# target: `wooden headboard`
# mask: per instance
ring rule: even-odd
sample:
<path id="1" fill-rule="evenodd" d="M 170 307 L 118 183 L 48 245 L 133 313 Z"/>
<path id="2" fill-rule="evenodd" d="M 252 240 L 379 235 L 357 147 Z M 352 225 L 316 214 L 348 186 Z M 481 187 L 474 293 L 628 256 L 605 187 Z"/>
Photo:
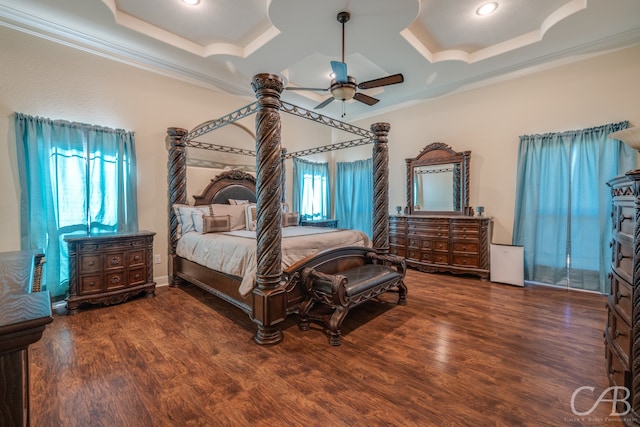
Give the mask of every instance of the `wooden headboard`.
<path id="1" fill-rule="evenodd" d="M 213 178 L 206 188 L 203 190 L 202 194 L 194 196 L 195 201 L 195 205 L 222 204 L 228 204 L 228 199 L 247 200 L 252 203 L 256 203 L 256 181 L 254 176 L 243 171 L 234 170 L 224 172 Z"/>

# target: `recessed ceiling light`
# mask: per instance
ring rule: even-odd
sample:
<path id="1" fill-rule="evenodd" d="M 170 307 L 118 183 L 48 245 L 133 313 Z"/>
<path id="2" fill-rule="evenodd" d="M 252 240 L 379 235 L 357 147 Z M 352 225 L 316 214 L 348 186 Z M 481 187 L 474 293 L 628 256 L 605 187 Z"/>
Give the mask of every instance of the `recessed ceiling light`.
<path id="1" fill-rule="evenodd" d="M 182 0 L 183 3 L 190 5 L 198 5 L 200 2 L 200 0 Z"/>
<path id="2" fill-rule="evenodd" d="M 482 5 L 476 10 L 476 14 L 481 16 L 485 16 L 490 14 L 494 12 L 498 7 L 498 3 L 496 2 L 490 2 Z"/>

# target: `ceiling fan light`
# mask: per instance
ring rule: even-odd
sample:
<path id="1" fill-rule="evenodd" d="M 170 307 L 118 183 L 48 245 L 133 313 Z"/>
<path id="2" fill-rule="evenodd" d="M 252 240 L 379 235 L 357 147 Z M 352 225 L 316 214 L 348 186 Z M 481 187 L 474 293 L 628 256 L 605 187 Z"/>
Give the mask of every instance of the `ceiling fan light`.
<path id="1" fill-rule="evenodd" d="M 496 11 L 498 7 L 498 3 L 496 2 L 489 2 L 482 5 L 476 10 L 476 14 L 480 16 L 486 16 Z"/>
<path id="2" fill-rule="evenodd" d="M 343 87 L 338 87 L 332 90 L 332 94 L 335 99 L 337 100 L 344 101 L 352 99 L 356 92 L 356 90 L 354 87 L 346 86 L 341 86 Z"/>
<path id="3" fill-rule="evenodd" d="M 198 5 L 200 2 L 200 0 L 182 0 L 182 2 L 188 5 Z"/>

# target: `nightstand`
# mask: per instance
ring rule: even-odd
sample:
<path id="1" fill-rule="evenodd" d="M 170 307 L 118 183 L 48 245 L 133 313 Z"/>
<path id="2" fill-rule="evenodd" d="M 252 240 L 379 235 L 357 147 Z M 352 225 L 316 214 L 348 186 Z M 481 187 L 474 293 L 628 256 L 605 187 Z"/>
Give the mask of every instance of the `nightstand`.
<path id="1" fill-rule="evenodd" d="M 148 296 L 153 296 L 155 292 L 155 283 L 153 279 L 153 267 L 152 260 L 154 232 L 141 231 L 132 233 L 105 234 L 74 236 L 64 238 L 68 245 L 69 255 L 69 296 L 67 300 L 68 314 L 75 314 L 81 304 L 86 303 L 111 305 L 123 302 L 134 296 L 144 292 Z"/>

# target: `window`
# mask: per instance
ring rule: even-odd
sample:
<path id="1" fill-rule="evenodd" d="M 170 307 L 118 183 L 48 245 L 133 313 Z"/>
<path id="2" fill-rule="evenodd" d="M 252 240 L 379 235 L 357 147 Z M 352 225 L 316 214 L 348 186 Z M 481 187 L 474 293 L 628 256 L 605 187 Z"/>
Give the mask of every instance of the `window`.
<path id="1" fill-rule="evenodd" d="M 609 133 L 628 127 L 628 121 L 578 131 L 521 137 L 517 172 L 513 243 L 524 246 L 525 258 L 525 280 L 605 293 L 609 291 L 606 273 L 610 267 L 610 250 L 608 244 L 611 238 L 611 194 L 606 182 L 615 176 L 635 167 L 635 152 L 620 141 L 608 139 Z"/>
<path id="2" fill-rule="evenodd" d="M 338 162 L 336 176 L 336 218 L 340 227 L 344 228 L 360 230 L 372 238 L 373 214 L 373 159 L 366 159 L 353 162 Z"/>
<path id="3" fill-rule="evenodd" d="M 328 163 L 317 163 L 295 158 L 293 160 L 293 210 L 299 213 L 301 219 L 314 220 L 327 219 L 330 213 L 329 198 L 329 172 Z"/>
<path id="4" fill-rule="evenodd" d="M 83 124 L 32 117 L 16 113 L 15 118 L 16 139 L 21 190 L 21 245 L 23 249 L 44 249 L 46 256 L 43 275 L 43 288 L 49 291 L 52 297 L 62 297 L 68 292 L 68 255 L 64 237 L 76 234 L 137 231 L 137 207 L 135 153 L 133 133 L 124 131 Z"/>

